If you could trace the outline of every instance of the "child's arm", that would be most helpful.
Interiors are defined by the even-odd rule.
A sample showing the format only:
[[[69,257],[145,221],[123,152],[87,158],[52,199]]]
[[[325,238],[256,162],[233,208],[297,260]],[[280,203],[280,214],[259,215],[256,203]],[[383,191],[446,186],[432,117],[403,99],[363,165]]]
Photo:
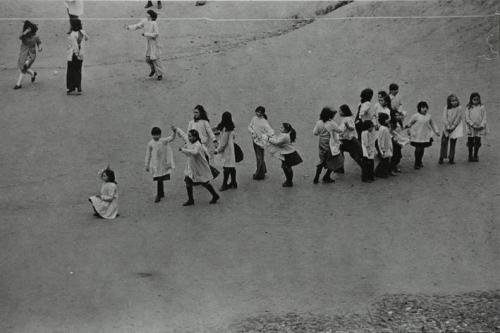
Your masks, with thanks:
[[[345,121],[344,126],[349,130],[354,130],[355,128],[355,126],[354,121],[352,117],[350,117]]]
[[[274,145],[279,146],[286,143],[287,139],[285,135],[280,135],[276,136],[268,137],[268,142]]]
[[[187,134],[180,129],[181,128],[175,127],[175,130],[178,135],[187,143],[188,142],[188,138]]]
[[[38,50],[38,52],[42,52],[43,51],[41,39],[38,37],[36,37],[36,42]]]
[[[315,125],[314,129],[313,130],[313,135],[318,136],[319,134],[320,122],[317,122]]]
[[[191,148],[183,147],[178,149],[180,151],[186,155],[192,155],[190,156],[196,155],[200,153],[199,151],[200,150],[195,147]]]
[[[433,119],[429,119],[429,123],[432,129],[436,135],[437,136],[439,137],[440,135],[439,131],[437,127],[432,120]]]
[[[210,126],[209,122],[204,122],[204,125],[209,138],[212,141],[210,142],[214,142],[216,141],[216,137],[211,127]]]
[[[486,111],[483,105],[481,108],[481,121],[478,129],[484,129],[486,126]]]
[[[148,173],[149,171],[149,167],[151,159],[152,154],[152,147],[148,142],[147,149],[145,160],[145,168]]]
[[[116,194],[116,185],[112,184],[115,186],[109,185],[104,187],[101,192],[100,198],[104,201],[110,202],[115,198]]]
[[[227,132],[225,131],[221,133],[219,144],[216,150],[216,153],[219,153],[223,151],[227,145],[228,145],[230,132]]]
[[[126,29],[129,30],[137,30],[144,27],[145,20],[142,20],[138,23],[130,25],[126,25]]]

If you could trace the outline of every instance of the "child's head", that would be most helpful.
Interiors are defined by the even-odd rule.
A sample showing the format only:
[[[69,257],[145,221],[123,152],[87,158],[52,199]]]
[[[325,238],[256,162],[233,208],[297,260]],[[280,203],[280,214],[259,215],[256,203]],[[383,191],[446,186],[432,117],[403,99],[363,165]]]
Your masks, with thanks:
[[[481,97],[480,97],[479,93],[475,92],[471,94],[470,97],[468,105],[469,107],[472,106],[482,105],[481,101]]]
[[[389,86],[389,93],[394,96],[396,96],[398,94],[399,90],[399,86],[395,83],[391,83]]]
[[[234,123],[233,122],[231,113],[228,111],[226,111],[222,114],[221,121],[217,126],[217,128],[220,132],[221,131],[224,129],[227,131],[233,131],[235,127]]]
[[[161,136],[161,128],[157,127],[153,127],[151,130],[151,135],[155,141],[156,141],[160,140]]]
[[[104,170],[102,171],[101,175],[101,179],[105,182],[109,182],[116,183],[115,177],[115,173],[108,167]]]
[[[281,131],[284,133],[289,133],[291,142],[294,142],[296,138],[296,132],[291,125],[292,124],[286,123],[282,123]]]
[[[258,106],[255,111],[256,116],[259,118],[263,118],[267,120],[267,117],[265,108],[262,106]]]
[[[371,132],[374,130],[374,123],[370,120],[365,120],[364,122],[363,120],[362,127],[363,129],[368,131]]]
[[[447,109],[449,109],[457,107],[460,105],[458,97],[454,94],[452,94],[447,97]]]
[[[340,106],[339,109],[340,116],[345,117],[349,117],[353,115],[351,110],[350,109],[348,105],[344,104]]]
[[[201,142],[198,131],[194,129],[192,129],[188,131],[188,139],[190,142],[191,143],[196,143],[194,142],[199,141]]]
[[[378,116],[378,120],[380,125],[387,126],[387,123],[389,119],[389,115],[388,115],[385,113],[379,113]]]
[[[378,101],[381,106],[387,106],[386,103],[386,97],[389,95],[384,91],[379,91],[377,97],[378,97]],[[389,100],[390,102],[390,97]]]
[[[420,101],[417,105],[417,110],[419,114],[425,115],[427,112],[429,108],[428,103],[424,101]]]
[[[38,29],[37,25],[28,20],[25,20],[23,26],[23,32],[27,30],[28,29],[30,29],[30,32],[26,35],[24,36],[31,36],[35,35]]]
[[[207,113],[202,105],[196,105],[193,111],[193,116],[195,120],[204,120],[209,121]]]
[[[368,102],[373,98],[373,90],[369,88],[365,88],[367,89],[362,90],[360,96],[361,100],[361,104],[362,103],[369,101]]]
[[[152,21],[156,21],[158,14],[154,11],[150,9],[150,10],[147,11],[147,13],[149,17]]]
[[[335,113],[330,107],[326,106],[324,106],[320,114],[320,120],[324,122],[326,122],[334,118],[334,115]]]

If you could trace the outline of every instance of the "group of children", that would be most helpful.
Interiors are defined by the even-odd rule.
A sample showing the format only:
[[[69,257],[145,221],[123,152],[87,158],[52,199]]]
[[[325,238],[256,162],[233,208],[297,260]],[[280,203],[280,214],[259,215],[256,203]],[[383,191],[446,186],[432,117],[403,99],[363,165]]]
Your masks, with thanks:
[[[324,107],[312,133],[319,137],[319,158],[313,183],[318,184],[322,170],[327,169],[322,179],[324,183],[333,183],[332,173],[344,173],[344,152],[348,153],[361,169],[361,181],[370,183],[377,178],[386,178],[402,171],[399,166],[402,156],[402,148],[409,143],[415,148],[415,170],[423,167],[422,161],[425,149],[433,144],[433,135],[441,136],[441,150],[438,163],[442,164],[445,159],[453,165],[457,140],[466,133],[468,137],[469,162],[477,162],[481,139],[486,133],[486,113],[479,94],[474,92],[463,110],[456,95],[449,95],[443,113],[443,131],[439,132],[429,113],[429,104],[423,100],[417,104],[417,112],[405,122],[407,114],[402,107],[397,84],[390,84],[389,94],[383,91],[378,92],[378,103],[372,103],[373,90],[367,88],[360,93],[361,102],[355,117],[348,105],[340,105],[339,120],[335,120],[337,112],[329,107]],[[159,202],[165,195],[163,182],[170,179],[172,171],[175,167],[173,152],[170,143],[180,136],[186,144],[178,150],[187,157],[184,178],[188,199],[183,206],[194,205],[193,187],[201,184],[212,196],[210,203],[215,204],[221,198],[210,183],[220,173],[213,165],[215,160],[223,169],[223,181],[219,192],[237,188],[236,176],[235,129],[231,113],[227,111],[223,113],[219,124],[212,129],[205,109],[200,104],[193,109],[193,119],[189,122],[187,133],[175,126],[171,126],[172,134],[163,138],[161,129],[155,126],[151,131],[152,139],[147,144],[145,167],[157,184],[157,193],[154,201]],[[293,187],[293,167],[303,162],[294,145],[297,133],[290,123],[281,123],[280,133],[276,134],[268,122],[265,107],[258,106],[248,128],[252,138],[256,159],[256,169],[253,180],[264,180],[266,175],[265,150],[279,159],[285,178],[284,187]],[[97,215],[104,218],[117,217],[117,194],[114,173],[108,168],[100,173],[103,183],[100,195],[89,198]],[[377,156],[379,161],[376,167],[374,161]]]

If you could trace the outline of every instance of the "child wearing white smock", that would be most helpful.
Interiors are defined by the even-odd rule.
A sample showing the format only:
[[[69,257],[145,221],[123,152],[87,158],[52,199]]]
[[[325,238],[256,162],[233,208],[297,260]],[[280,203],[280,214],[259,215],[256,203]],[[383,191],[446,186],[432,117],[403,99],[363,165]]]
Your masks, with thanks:
[[[118,215],[118,198],[117,187],[114,172],[108,168],[99,172],[99,175],[103,182],[100,191],[100,195],[91,196],[89,200],[94,210],[95,216],[106,219],[115,219]]]
[[[171,173],[175,167],[172,150],[170,144],[175,138],[176,134],[175,130],[171,136],[164,138],[161,137],[161,129],[157,127],[154,127],[151,132],[153,138],[148,142],[146,151],[145,164],[146,171],[150,172],[153,177],[153,181],[157,181],[157,194],[154,202],[158,202],[165,197],[163,182],[166,180],[170,180]]]

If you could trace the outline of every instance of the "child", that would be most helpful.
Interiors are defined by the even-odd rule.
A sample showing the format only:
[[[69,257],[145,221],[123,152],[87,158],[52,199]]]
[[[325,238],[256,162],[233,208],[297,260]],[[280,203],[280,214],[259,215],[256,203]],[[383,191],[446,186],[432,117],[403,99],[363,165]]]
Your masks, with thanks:
[[[448,158],[449,165],[454,163],[455,150],[457,139],[463,136],[463,113],[458,99],[456,95],[452,94],[447,97],[447,106],[444,108],[443,115],[444,126],[441,141],[440,157],[438,163],[442,164],[444,159]],[[448,140],[450,143],[449,155],[448,152]]]
[[[333,120],[335,113],[330,107],[324,107],[320,114],[320,118],[317,122],[313,130],[313,134],[319,137],[319,157],[320,161],[316,168],[316,173],[313,181],[314,185],[319,183],[319,178],[323,168],[327,170],[323,178],[323,183],[332,183],[335,181],[331,177],[332,172],[343,168],[343,159],[340,151],[338,135],[342,131]],[[332,146],[334,150],[332,152]]]
[[[389,124],[390,124],[390,133],[392,138],[393,150],[393,155],[390,162],[391,166],[391,171],[395,173],[400,173],[401,171],[399,164],[402,158],[402,147],[408,143],[409,141],[407,137],[403,135],[403,124],[404,116],[401,112],[394,110],[391,106],[391,116]]]
[[[404,127],[412,130],[409,131],[411,145],[415,147],[415,161],[414,168],[418,170],[423,167],[422,159],[423,157],[425,148],[432,146],[432,131],[439,137],[440,135],[431,118],[428,112],[429,107],[426,101],[422,101],[417,104],[417,113],[411,116],[409,124]]]
[[[343,153],[347,151],[353,160],[362,168],[362,158],[363,154],[360,142],[357,137],[357,133],[356,133],[354,117],[348,105],[344,104],[339,107],[340,111],[339,114],[341,118],[339,126],[345,130],[340,134],[340,139],[341,143],[340,148],[341,152]]]
[[[22,34],[18,37],[21,41],[21,45],[20,52],[18,60],[18,67],[20,71],[17,83],[13,89],[17,90],[18,89],[22,88],[21,82],[23,78],[26,73],[30,74],[31,78],[31,82],[35,82],[37,74],[37,72],[35,72],[30,69],[36,58],[37,52],[42,52],[41,42],[40,38],[36,34],[38,30],[38,26],[27,20],[23,23],[23,29]]]
[[[237,189],[236,174],[236,162],[234,144],[234,140],[235,136],[234,132],[235,126],[232,120],[232,116],[230,112],[227,111],[222,114],[221,122],[218,124],[217,129],[220,134],[220,138],[218,146],[215,151],[215,153],[220,155],[223,167],[223,183],[219,191],[224,191],[231,188]],[[231,183],[228,185],[229,176],[231,176]]]
[[[360,104],[358,107],[358,112],[356,116],[355,123],[356,130],[358,135],[358,140],[362,139],[361,138],[361,134],[363,130],[362,125],[365,120],[369,120],[374,121],[375,114],[374,109],[371,103],[373,96],[373,89],[367,88],[361,92],[360,97]]]
[[[176,132],[173,130],[173,135],[166,138],[161,138],[161,129],[157,127],[153,127],[151,131],[152,140],[148,142],[145,160],[145,167],[147,172],[151,172],[153,176],[153,181],[157,181],[157,194],[155,198],[155,203],[159,202],[165,196],[163,182],[166,180],[170,180],[170,175],[175,166],[173,158],[173,153],[170,144],[176,137]]]
[[[402,102],[399,93],[399,86],[395,83],[391,83],[389,86],[389,94],[391,101],[391,108],[396,111],[402,114],[403,117],[406,116],[406,112],[403,110],[402,106]]]
[[[252,119],[248,127],[248,129],[251,134],[253,141],[253,145],[255,153],[257,166],[256,171],[253,176],[253,180],[264,180],[267,170],[264,158],[264,154],[266,143],[263,139],[264,136],[270,137],[270,136],[274,135],[274,131],[271,127],[268,122],[265,108],[262,106],[258,106],[255,111],[255,115]]]
[[[213,150],[214,150],[213,145],[216,141],[215,135],[213,132],[209,122],[208,116],[206,111],[202,105],[197,105],[193,110],[193,119],[189,121],[188,126],[188,131],[193,129],[197,131],[199,135],[201,143],[208,154],[207,158],[211,158]]]
[[[146,60],[152,71],[149,73],[149,77],[153,77],[156,73],[157,77],[157,80],[162,80],[163,74],[163,67],[160,58],[160,46],[158,42],[159,34],[159,30],[157,22],[156,22],[158,14],[151,9],[147,11],[147,18],[136,24],[126,26],[126,30],[136,30],[144,27],[144,33],[142,33],[142,36],[146,37],[147,41]]]
[[[380,113],[384,113],[390,116],[390,112],[391,102],[390,96],[384,91],[379,91],[378,94],[378,103],[376,103],[374,107],[375,111],[375,116],[378,121],[378,116]]]
[[[363,182],[367,182],[369,183],[375,181],[374,174],[374,159],[376,151],[375,144],[376,139],[377,141],[377,134],[374,128],[374,123],[370,120],[368,120],[363,123],[364,130],[361,135],[361,143],[363,151],[362,173],[361,177]]]
[[[76,89],[79,96],[82,92],[82,67],[86,52],[86,42],[89,37],[83,29],[82,24],[80,19],[74,19],[72,25],[72,32],[68,35],[67,58],[67,73],[66,77],[67,93],[70,96]]]
[[[117,187],[115,179],[115,175],[113,171],[109,167],[99,172],[99,177],[102,179],[103,183],[100,191],[100,195],[92,196],[89,199],[90,202],[94,210],[94,215],[101,218],[108,219],[115,219],[118,215],[118,200]]]
[[[216,204],[220,197],[210,183],[213,177],[209,164],[206,158],[206,151],[201,143],[200,136],[196,130],[190,130],[187,135],[180,129],[172,125],[172,130],[174,130],[185,140],[186,145],[178,150],[184,153],[188,158],[184,173],[185,177],[186,188],[188,196],[188,200],[182,206],[186,206],[194,205],[193,190],[193,186],[200,185],[207,189],[212,194],[212,198],[209,204]]]
[[[487,134],[486,111],[482,104],[480,95],[476,92],[471,94],[469,102],[466,107],[465,117],[467,126],[468,141],[467,144],[469,152],[468,162],[478,162],[478,152],[481,145],[481,137]]]
[[[153,6],[153,4],[151,0],[149,0],[145,6],[145,8],[148,8]],[[160,9],[162,8],[162,4],[161,1],[157,1],[157,8]]]
[[[293,144],[296,138],[296,133],[292,126],[288,123],[283,123],[280,129],[281,133],[277,136],[270,137],[264,136],[264,141],[266,138],[271,146],[271,154],[276,155],[282,162],[282,167],[286,180],[282,186],[285,187],[293,187],[293,172],[292,167],[301,163],[302,159],[296,150]]]
[[[393,154],[392,138],[390,133],[388,127],[389,116],[385,113],[379,113],[378,118],[379,127],[378,134],[378,145],[380,153],[380,160],[375,170],[375,175],[380,178],[386,178],[390,175],[395,176],[395,175],[390,169],[390,160]]]

